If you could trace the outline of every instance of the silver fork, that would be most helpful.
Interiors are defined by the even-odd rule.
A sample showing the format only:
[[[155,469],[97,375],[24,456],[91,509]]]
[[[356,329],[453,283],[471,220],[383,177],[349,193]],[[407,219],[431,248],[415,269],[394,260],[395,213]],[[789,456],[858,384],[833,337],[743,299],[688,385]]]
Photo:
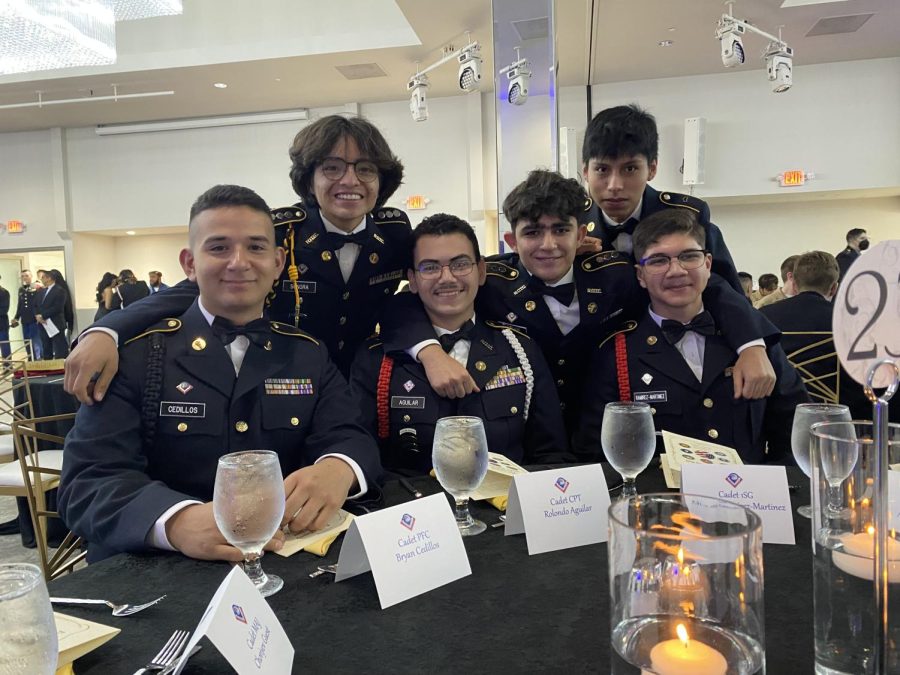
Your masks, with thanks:
[[[116,604],[106,600],[57,597],[50,597],[51,603],[64,604],[87,605],[100,604],[104,604],[111,608],[114,616],[120,617],[129,616],[152,606],[158,603],[166,597],[166,594],[154,600],[143,604],[136,605],[127,603],[125,604]]]
[[[147,672],[159,671],[164,669],[176,661],[187,643],[190,633],[184,630],[176,630],[158,653],[153,658],[149,663],[135,672],[134,675],[140,675]]]
[[[320,566],[318,566],[316,571],[309,574],[309,578],[315,578],[324,574],[337,574],[338,563],[333,563],[335,564],[331,564]]]

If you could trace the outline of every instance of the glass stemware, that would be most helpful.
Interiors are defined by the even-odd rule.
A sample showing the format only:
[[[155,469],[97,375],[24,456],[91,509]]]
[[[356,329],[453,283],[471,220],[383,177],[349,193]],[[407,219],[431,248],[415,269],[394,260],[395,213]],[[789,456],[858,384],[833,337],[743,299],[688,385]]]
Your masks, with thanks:
[[[260,560],[263,554],[263,548],[276,532],[284,514],[285,500],[284,484],[278,456],[275,452],[267,450],[250,450],[228,454],[219,458],[215,481],[213,502],[214,516],[218,527],[227,541],[244,554],[244,571],[264,598],[280,591],[284,581],[278,576],[266,574],[262,569]]]
[[[58,658],[57,632],[46,586],[40,569],[36,565],[22,563],[0,564],[0,624],[3,628],[0,632],[0,673],[32,673],[36,675],[52,675],[56,669]]]
[[[603,416],[601,432],[601,444],[607,461],[623,477],[623,486],[621,494],[623,498],[636,495],[636,476],[648,466],[654,454],[656,445],[656,435],[650,407],[647,403],[631,402],[611,402],[606,404]]]
[[[457,525],[462,536],[473,536],[485,531],[486,526],[483,522],[473,518],[469,512],[469,495],[478,488],[487,473],[488,461],[488,448],[482,420],[478,418],[457,416],[442,418],[437,421],[433,442],[432,461],[436,476],[442,487],[455,499]]]
[[[826,422],[851,421],[851,416],[847,406],[838,404],[814,403],[803,403],[796,406],[792,425],[791,444],[793,455],[798,465],[808,478],[812,476],[810,427],[814,424],[820,422]],[[804,505],[797,508],[798,514],[806,518],[811,518],[811,505]]]
[[[869,439],[858,439],[856,425],[850,424],[849,413],[847,419],[838,419],[833,421],[849,422],[842,425],[825,425],[821,423],[814,424],[811,430],[824,429],[828,435],[819,435],[817,445],[818,455],[817,460],[828,485],[825,515],[831,518],[842,518],[850,514],[850,510],[844,506],[843,491],[842,485],[856,466],[859,456],[861,443]]]

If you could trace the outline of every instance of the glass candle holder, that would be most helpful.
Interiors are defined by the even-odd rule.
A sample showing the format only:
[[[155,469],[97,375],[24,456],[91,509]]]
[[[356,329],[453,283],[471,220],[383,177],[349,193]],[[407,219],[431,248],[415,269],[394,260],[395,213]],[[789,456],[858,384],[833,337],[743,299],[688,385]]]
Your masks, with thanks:
[[[811,433],[812,497],[813,511],[815,672],[821,675],[875,673],[876,608],[873,583],[875,558],[874,442],[871,422],[823,422],[812,426]],[[897,536],[900,524],[890,522],[887,542],[888,610],[888,644],[881,647],[886,651],[890,673],[900,672],[900,543]],[[900,463],[900,425],[889,425],[887,437],[889,464]]]
[[[609,507],[609,571],[611,602],[611,672],[617,675],[750,675],[763,672],[765,655],[763,588],[762,531],[760,517],[733,502],[701,496],[669,493],[638,495],[615,502]]]

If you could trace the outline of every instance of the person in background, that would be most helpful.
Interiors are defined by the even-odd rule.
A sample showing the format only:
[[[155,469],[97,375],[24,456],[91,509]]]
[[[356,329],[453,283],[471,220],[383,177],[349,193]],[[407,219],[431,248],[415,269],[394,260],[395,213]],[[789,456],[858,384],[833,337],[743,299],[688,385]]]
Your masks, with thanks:
[[[47,360],[65,357],[68,352],[68,345],[66,337],[67,322],[66,317],[66,304],[71,302],[67,288],[62,280],[62,275],[56,270],[38,270],[44,288],[36,293],[35,318],[41,329],[42,357]]]
[[[712,259],[706,249],[705,232],[690,210],[661,211],[642,221],[634,231],[635,268],[639,284],[648,290],[650,304],[640,320],[627,322],[617,332],[600,342],[591,361],[585,392],[585,410],[572,448],[581,461],[601,461],[600,429],[605,405],[616,400],[649,403],[656,429],[711,441],[736,449],[745,463],[791,463],[790,432],[795,405],[809,400],[804,385],[777,342],[766,349],[777,376],[775,389],[769,397],[752,400],[733,397],[732,377],[737,353],[722,338],[721,318],[705,308],[702,293],[709,281]]]
[[[755,302],[760,298],[758,292],[753,289],[753,279],[752,275],[746,272],[740,271],[738,274],[744,294],[751,303],[751,304]]]
[[[98,307],[93,320],[97,321],[104,316],[110,311],[107,307],[107,298],[110,298],[117,282],[117,276],[110,272],[106,272],[98,283],[95,297]]]
[[[109,297],[108,310],[113,310],[122,309],[150,295],[150,291],[146,283],[137,279],[132,270],[128,269],[123,269],[119,274],[118,279],[118,283]]]
[[[74,304],[71,291],[61,272],[56,269],[52,269],[48,272],[54,280],[65,292],[65,298],[64,313],[66,325],[66,330],[67,336],[73,334],[75,329],[75,323]],[[67,346],[68,344],[68,336],[67,338]]]
[[[10,325],[13,329],[21,324],[23,337],[29,350],[29,357],[33,360],[40,360],[42,356],[42,350],[41,329],[35,318],[36,295],[41,286],[33,283],[30,271],[26,269],[20,273],[21,285],[18,290],[18,300],[16,312]]]
[[[149,288],[151,295],[163,290],[170,287],[162,282],[162,273],[158,271],[151,271],[148,273],[149,283]]]
[[[775,292],[778,288],[778,278],[775,274],[767,273],[759,276],[758,282],[760,298],[754,304],[758,303],[762,299]]]
[[[843,251],[837,254],[836,259],[840,269],[839,282],[843,279],[851,265],[861,254],[869,248],[870,244],[866,230],[859,228],[853,228],[846,233],[846,246]]]
[[[0,284],[0,355],[5,359],[11,355],[11,350],[9,342],[9,334],[10,324],[9,320],[10,298],[10,292]]]
[[[792,255],[785,259],[781,265],[780,271],[783,284],[781,288],[776,288],[776,290],[753,304],[758,309],[794,296],[797,292],[794,282],[794,277],[793,268],[800,255]]]

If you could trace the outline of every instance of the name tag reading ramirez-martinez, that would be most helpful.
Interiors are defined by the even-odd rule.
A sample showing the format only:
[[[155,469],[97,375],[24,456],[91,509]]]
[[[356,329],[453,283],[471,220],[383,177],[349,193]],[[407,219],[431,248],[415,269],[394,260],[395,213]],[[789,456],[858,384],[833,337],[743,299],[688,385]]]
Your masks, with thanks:
[[[159,416],[183,417],[198,418],[205,418],[206,414],[206,403],[196,402],[198,403],[175,401],[160,401],[160,407]]]
[[[633,396],[635,402],[644,402],[648,403],[659,402],[667,402],[667,390],[661,391],[634,392]]]
[[[425,405],[425,397],[414,397],[392,396],[391,399],[391,408],[400,409],[424,409]]]

